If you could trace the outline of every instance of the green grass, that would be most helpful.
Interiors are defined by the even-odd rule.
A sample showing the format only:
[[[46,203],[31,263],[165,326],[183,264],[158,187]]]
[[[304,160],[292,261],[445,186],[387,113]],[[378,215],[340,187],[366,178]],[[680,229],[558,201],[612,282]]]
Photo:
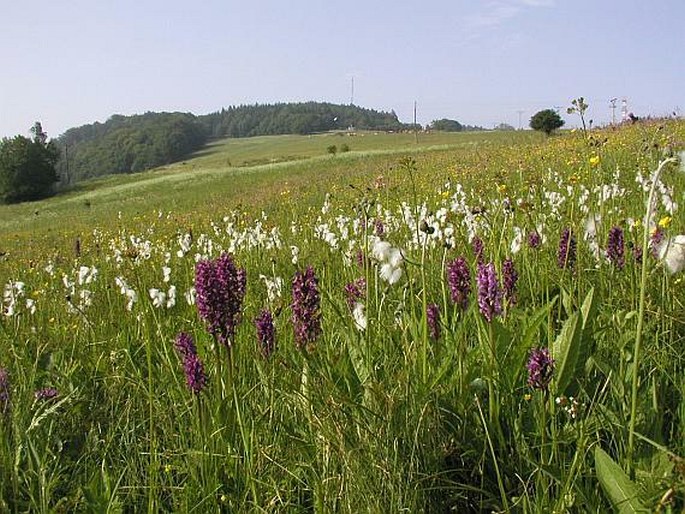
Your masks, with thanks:
[[[627,508],[676,513],[685,509],[685,300],[682,272],[669,274],[663,261],[648,254],[638,262],[632,253],[642,240],[646,194],[634,179],[649,174],[685,140],[685,122],[665,122],[547,139],[531,133],[420,134],[418,147],[410,134],[347,136],[282,137],[219,141],[190,160],[140,175],[108,177],[42,202],[0,207],[0,283],[5,289],[0,327],[0,368],[8,371],[8,386],[0,380],[0,512],[612,512]],[[196,260],[214,258],[227,250],[246,273],[246,293],[230,351],[219,343],[185,296],[195,283]],[[293,280],[309,265],[317,278],[318,302],[312,295],[305,305],[318,305],[321,333],[304,344],[293,330]],[[514,293],[488,322],[477,285],[480,259],[492,265],[500,283],[509,261],[519,273]],[[189,391],[174,340],[180,331],[193,336],[208,379],[198,396]],[[556,363],[548,386],[530,386],[527,365],[531,349],[548,348]],[[274,315],[276,349],[267,358],[260,348],[254,318],[265,308]],[[467,303],[455,303],[448,271],[459,256],[471,272]],[[660,196],[655,215],[667,238],[685,233],[682,209],[668,214]],[[685,190],[685,178],[671,161],[663,166],[663,188],[679,200]],[[623,266],[604,258],[609,230],[620,226],[625,241]],[[577,242],[575,260],[559,260],[559,243],[563,230],[570,228]],[[176,304],[153,305],[150,289],[176,295]],[[583,236],[589,214],[601,215],[593,242]],[[347,141],[352,151],[331,157],[325,149],[336,141]],[[345,286],[362,278],[367,286],[350,301]],[[35,399],[35,391],[54,386],[60,394],[53,400]],[[525,242],[534,229],[545,241],[535,249]],[[433,304],[440,319],[435,333],[426,309]],[[362,331],[353,316],[362,309],[368,322]],[[482,258],[477,254],[475,235],[483,242]],[[636,337],[642,346],[636,363]]]
[[[212,144],[189,160],[139,174],[110,176],[85,182],[48,200],[0,207],[0,234],[10,246],[15,241],[20,245],[37,238],[72,240],[98,224],[116,219],[122,213],[148,217],[152,213],[174,211],[192,217],[196,211],[203,217],[208,212],[242,206],[271,210],[274,203],[281,203],[280,193],[288,191],[302,198],[315,198],[319,203],[331,184],[344,188],[346,184],[369,180],[385,172],[404,155],[450,163],[458,160],[460,156],[468,159],[492,146],[511,146],[540,140],[540,136],[529,132],[447,133],[420,134],[417,146],[414,134],[360,133],[355,136],[331,134],[308,136],[271,136],[223,140]],[[349,142],[352,151],[332,156],[325,152],[331,141]],[[259,162],[268,160],[268,164],[235,166],[239,162]],[[282,160],[285,154],[296,156],[296,160]]]

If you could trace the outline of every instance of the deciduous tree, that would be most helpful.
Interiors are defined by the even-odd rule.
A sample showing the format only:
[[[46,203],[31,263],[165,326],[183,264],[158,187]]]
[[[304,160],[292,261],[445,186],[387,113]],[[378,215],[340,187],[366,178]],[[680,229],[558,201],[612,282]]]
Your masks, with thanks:
[[[548,136],[555,130],[564,125],[564,121],[554,109],[546,109],[538,112],[530,119],[530,127],[535,130],[545,132]]]
[[[0,143],[0,201],[10,203],[39,199],[50,195],[53,191],[53,185],[59,179],[55,168],[59,157],[59,151],[53,142],[48,142],[47,135],[42,129],[41,123],[37,122],[31,130],[34,136],[33,140],[17,134],[14,138],[4,138]]]

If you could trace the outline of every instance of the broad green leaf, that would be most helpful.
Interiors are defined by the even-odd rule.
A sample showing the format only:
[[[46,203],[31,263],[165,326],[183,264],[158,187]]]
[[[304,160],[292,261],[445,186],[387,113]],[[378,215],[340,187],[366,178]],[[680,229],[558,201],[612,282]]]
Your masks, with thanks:
[[[522,342],[522,346],[526,351],[535,346],[540,346],[539,342],[535,340],[539,337],[540,324],[548,317],[549,313],[556,303],[558,297],[554,297],[551,301],[537,310],[532,316],[528,318]]]
[[[596,302],[594,300],[594,287],[588,293],[585,298],[581,307],[581,311],[583,323],[583,330],[587,329],[594,319]]]
[[[579,378],[584,376],[585,364],[591,354],[592,346],[591,330],[594,318],[594,289],[591,289],[585,298],[579,312],[575,312],[567,319],[554,343],[553,352],[556,363],[556,378],[557,392],[564,395],[571,385]]]
[[[620,514],[645,513],[649,511],[640,500],[638,496],[637,486],[633,483],[620,466],[611,459],[612,458],[597,445],[594,454],[596,471],[598,479],[603,490],[610,500],[615,511]]]
[[[577,343],[579,339],[575,337],[578,328],[579,314],[574,312],[565,322],[553,345],[553,356],[555,360],[555,371],[557,392],[562,395],[574,377],[578,352]]]

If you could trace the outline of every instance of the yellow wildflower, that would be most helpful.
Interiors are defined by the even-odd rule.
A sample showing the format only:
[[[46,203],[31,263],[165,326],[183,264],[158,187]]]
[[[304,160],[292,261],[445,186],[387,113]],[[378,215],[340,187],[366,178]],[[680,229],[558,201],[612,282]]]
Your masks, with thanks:
[[[658,223],[659,227],[666,229],[671,223],[673,218],[669,216],[665,216],[660,219]]]
[[[594,166],[598,165],[600,161],[600,157],[596,155],[593,156],[589,158],[591,159],[589,161],[592,166]]]

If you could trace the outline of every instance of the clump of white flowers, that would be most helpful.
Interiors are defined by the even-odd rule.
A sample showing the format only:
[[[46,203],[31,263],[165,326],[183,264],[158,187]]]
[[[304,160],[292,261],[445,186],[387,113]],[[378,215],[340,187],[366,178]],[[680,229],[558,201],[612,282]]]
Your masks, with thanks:
[[[25,283],[18,281],[9,281],[5,286],[3,293],[3,314],[8,317],[11,317],[17,314],[21,301],[25,296]],[[35,313],[35,301],[31,299],[26,299],[26,306],[30,313]]]
[[[372,257],[379,263],[380,267],[379,273],[381,278],[386,281],[391,285],[397,283],[400,279],[402,275],[402,271],[403,257],[401,252],[398,248],[394,248],[389,242],[376,239],[372,247]]]
[[[176,303],[176,286],[172,285],[167,292],[156,288],[150,288],[148,291],[150,297],[155,308],[160,308],[165,307],[168,309],[174,307]]]
[[[125,296],[127,301],[126,308],[129,311],[131,311],[136,301],[137,303],[138,297],[137,292],[128,286],[128,285],[122,277],[115,277],[115,283],[120,290],[120,293]]]
[[[671,274],[677,273],[685,269],[685,235],[678,235],[678,236],[666,238],[660,242],[656,249],[659,258],[662,262],[666,270]]]

